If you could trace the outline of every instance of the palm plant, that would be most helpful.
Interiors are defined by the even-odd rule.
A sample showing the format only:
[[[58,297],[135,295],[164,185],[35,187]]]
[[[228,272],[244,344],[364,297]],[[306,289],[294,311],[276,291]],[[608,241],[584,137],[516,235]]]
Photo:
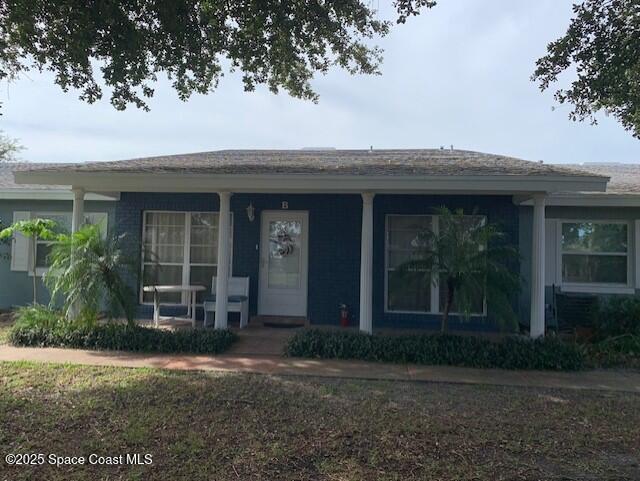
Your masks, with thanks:
[[[420,233],[417,240],[419,250],[415,258],[402,264],[399,269],[401,273],[424,272],[429,281],[425,284],[440,283],[440,290],[445,289],[444,303],[442,307],[441,332],[447,332],[448,328],[449,315],[453,308],[468,318],[479,301],[488,303],[501,325],[514,325],[518,322],[511,303],[512,295],[519,290],[519,276],[509,268],[509,262],[519,259],[515,249],[504,242],[504,235],[495,225],[487,223],[484,217],[476,215],[464,215],[461,209],[453,211],[441,206],[434,211],[439,217],[439,231],[427,230]]]
[[[95,225],[88,225],[73,234],[60,236],[49,257],[50,267],[44,279],[51,292],[52,304],[58,296],[62,297],[65,315],[69,318],[73,316],[75,310],[89,315],[99,312],[104,302],[109,318],[125,317],[129,323],[133,323],[135,309],[133,292],[122,276],[133,267],[131,262],[120,247],[123,236],[115,236],[103,237],[99,227]]]
[[[7,239],[16,234],[19,233],[31,239],[32,257],[32,264],[33,296],[33,305],[37,304],[37,283],[36,266],[37,244],[38,239],[47,240],[51,240],[55,239],[57,235],[55,231],[57,224],[55,221],[48,219],[35,218],[16,222],[10,226],[0,231],[0,240]]]

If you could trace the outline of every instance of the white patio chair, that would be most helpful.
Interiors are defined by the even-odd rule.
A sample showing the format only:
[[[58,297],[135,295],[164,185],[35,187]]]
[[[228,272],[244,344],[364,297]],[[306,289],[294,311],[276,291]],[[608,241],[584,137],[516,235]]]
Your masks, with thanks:
[[[240,312],[240,328],[244,328],[248,325],[249,307],[249,277],[230,277],[228,281],[228,312]],[[214,317],[216,305],[216,277],[212,277],[212,294],[205,297],[203,305],[205,315],[204,320],[204,325],[207,326]]]

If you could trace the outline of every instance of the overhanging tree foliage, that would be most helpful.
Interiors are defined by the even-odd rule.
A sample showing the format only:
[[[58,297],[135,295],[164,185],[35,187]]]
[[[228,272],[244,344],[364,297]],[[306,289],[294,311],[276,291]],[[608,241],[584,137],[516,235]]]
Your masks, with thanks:
[[[538,60],[532,79],[539,83],[541,90],[545,90],[558,81],[561,74],[575,69],[575,78],[568,88],[560,88],[554,93],[557,102],[573,104],[570,119],[582,121],[589,118],[595,124],[594,113],[603,110],[617,118],[626,129],[631,131],[635,137],[640,138],[640,2],[636,0],[587,0],[573,6],[575,15],[566,33],[562,37],[548,45],[547,55]]]
[[[0,162],[8,162],[17,160],[16,154],[22,150],[23,148],[18,141],[6,135],[0,130]]]
[[[266,84],[271,91],[285,90],[295,97],[317,100],[309,81],[316,72],[325,72],[334,64],[352,73],[376,74],[381,60],[381,52],[369,39],[388,34],[390,22],[378,19],[369,0],[262,1],[172,0],[0,0],[0,79],[10,79],[29,69],[50,70],[55,74],[55,81],[65,91],[72,87],[81,90],[80,99],[92,103],[103,96],[98,76],[111,91],[111,103],[118,109],[125,109],[130,103],[147,110],[146,100],[154,95],[153,84],[159,74],[166,74],[183,101],[195,92],[206,93],[215,88],[225,68],[241,71],[245,90],[251,91],[259,84]],[[436,3],[429,0],[394,0],[399,23]]]

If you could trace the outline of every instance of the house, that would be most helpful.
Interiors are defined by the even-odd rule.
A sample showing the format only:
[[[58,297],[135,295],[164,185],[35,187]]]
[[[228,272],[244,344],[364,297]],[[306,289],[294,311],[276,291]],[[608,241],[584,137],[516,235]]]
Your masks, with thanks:
[[[27,168],[32,164],[9,162],[0,162],[0,230],[16,221],[40,217],[50,218],[56,221],[62,229],[71,229],[71,221],[73,194],[69,186],[58,186],[23,184],[15,184],[13,170]],[[35,258],[29,240],[18,234],[12,241],[0,245],[0,310],[28,304],[33,301],[32,286],[32,276],[34,262],[36,267],[36,275],[41,276],[46,268],[46,257],[50,248],[50,242],[38,241]],[[86,204],[86,213],[84,222],[100,224],[106,229],[113,224],[115,217],[115,202],[120,198],[118,194],[89,193],[85,196]],[[38,301],[46,304],[49,300],[48,291],[40,285],[38,291]],[[53,167],[57,164],[37,164],[38,168]]]
[[[461,208],[500,225],[508,241],[519,248],[523,260],[513,268],[521,273],[525,283],[517,303],[522,323],[529,324],[533,338],[545,333],[545,311],[553,290],[615,294],[634,294],[640,278],[636,239],[640,223],[640,193],[614,178],[608,190],[609,172],[582,166],[557,166],[498,155],[459,150],[427,149],[423,150],[268,150],[220,151],[79,164],[21,166],[15,174],[16,183],[61,187],[71,185],[74,218],[91,209],[88,195],[115,197],[115,231],[126,235],[126,250],[140,260],[140,275],[132,279],[143,314],[150,315],[151,295],[142,291],[144,285],[162,284],[211,286],[212,275],[225,280],[229,275],[250,277],[250,314],[269,316],[295,316],[308,319],[311,324],[338,324],[340,303],[349,306],[354,324],[365,332],[384,327],[420,328],[437,326],[444,292],[436,282],[427,287],[397,275],[396,267],[416,248],[411,241],[424,228],[438,229],[438,217],[433,215],[433,207]],[[491,307],[480,301],[470,321],[453,315],[452,328],[485,329],[492,327]],[[216,303],[216,328],[227,326],[227,303]],[[185,294],[164,293],[163,303],[185,304]],[[216,282],[216,299],[227,299],[228,282]]]

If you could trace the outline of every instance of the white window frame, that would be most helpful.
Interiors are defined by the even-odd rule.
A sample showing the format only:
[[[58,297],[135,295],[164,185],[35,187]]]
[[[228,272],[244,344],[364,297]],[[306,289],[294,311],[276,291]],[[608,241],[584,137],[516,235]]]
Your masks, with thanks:
[[[429,314],[436,314],[439,309],[438,305],[439,299],[437,282],[439,281],[432,271],[430,299],[430,311],[412,310],[401,310],[389,309],[388,302],[388,276],[390,268],[389,265],[389,250],[390,246],[389,241],[390,234],[389,227],[389,219],[392,217],[430,217],[433,231],[436,233],[438,232],[438,216],[429,214],[385,214],[385,241],[384,282],[384,312],[398,314],[418,314],[422,315]]]
[[[28,275],[33,277],[33,271],[35,266],[35,273],[36,277],[42,277],[48,272],[49,268],[47,267],[37,267],[36,264],[38,245],[51,245],[56,243],[56,241],[40,239],[40,238],[36,240],[36,257],[33,259],[33,251],[32,244],[35,240],[32,238],[28,238],[29,251],[28,255],[29,259],[28,264]],[[39,211],[31,211],[29,219],[51,219],[52,216],[68,215],[70,220],[71,220],[73,214],[69,211],[49,211],[45,212]],[[85,212],[83,216],[85,218],[92,215],[103,214],[107,217],[107,221],[106,229],[108,233],[109,217],[108,212]]]
[[[432,272],[432,277],[430,297],[430,311],[408,310],[400,310],[390,309],[388,305],[388,274],[390,269],[389,264],[389,217],[431,217],[432,221],[432,228],[435,235],[439,234],[439,224],[440,216],[433,214],[412,214],[392,213],[385,215],[385,221],[384,284],[384,313],[397,314],[414,314],[421,315],[432,314],[437,315],[442,314],[440,307],[440,300],[439,277],[438,273]],[[470,317],[486,317],[487,313],[487,304],[486,297],[483,301],[483,309],[482,313],[470,313]],[[450,312],[449,315],[459,316],[464,314],[459,312]],[[477,216],[483,217],[486,223],[487,216],[478,214]],[[468,215],[473,217],[473,214]]]
[[[585,293],[620,294],[632,294],[636,291],[633,287],[632,269],[633,265],[632,258],[633,247],[632,240],[632,224],[630,220],[576,219],[557,219],[558,227],[556,230],[556,253],[557,281],[562,291],[566,292]],[[615,252],[576,252],[569,251],[565,252],[562,247],[562,238],[563,224],[570,224],[573,223],[614,224],[622,224],[627,226],[627,250],[626,254],[627,262],[627,283],[587,283],[565,282],[563,279],[563,254],[569,254],[597,255],[608,256],[622,256],[622,253]]]
[[[216,267],[217,271],[217,251],[216,253],[216,264],[190,263],[191,243],[191,216],[194,214],[215,214],[218,218],[218,230],[219,228],[219,211],[187,211],[165,210],[144,210],[142,214],[143,218],[140,244],[141,248],[140,282],[139,285],[139,303],[142,305],[152,305],[152,302],[144,302],[144,276],[143,278],[145,264],[153,264],[151,263],[145,263],[145,246],[144,237],[146,230],[147,213],[168,214],[184,214],[185,220],[185,233],[183,257],[182,263],[162,263],[168,265],[182,266],[182,285],[189,285],[190,269],[192,265],[195,266]],[[233,213],[231,213],[230,244],[230,278],[233,274]],[[162,303],[163,305],[172,306],[181,306],[186,305],[189,301],[189,293],[182,292],[180,303]],[[200,302],[197,306],[203,306]]]

